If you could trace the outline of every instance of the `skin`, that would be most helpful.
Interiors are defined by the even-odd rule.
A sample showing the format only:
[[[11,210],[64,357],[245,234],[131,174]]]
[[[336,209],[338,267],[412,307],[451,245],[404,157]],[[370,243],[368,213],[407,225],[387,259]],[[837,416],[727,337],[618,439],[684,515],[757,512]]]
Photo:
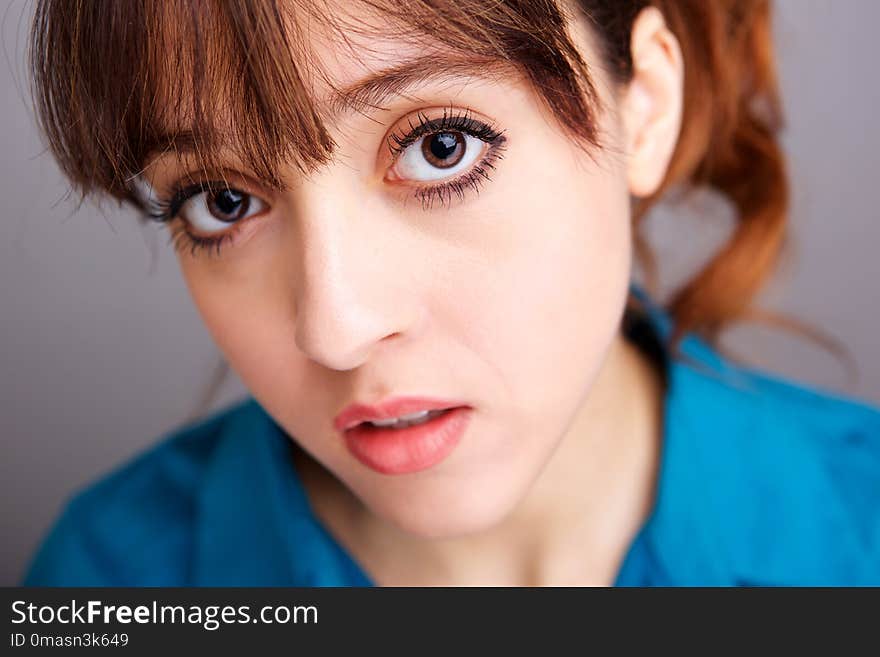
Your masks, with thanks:
[[[636,76],[627,88],[613,89],[598,66],[592,67],[607,110],[600,115],[604,148],[587,154],[561,128],[525,83],[468,77],[426,85],[374,113],[348,115],[331,129],[341,149],[333,162],[306,179],[289,170],[290,190],[273,194],[230,162],[229,182],[265,201],[267,211],[243,221],[234,243],[225,245],[219,257],[179,253],[180,267],[201,316],[223,354],[257,400],[302,449],[295,463],[316,514],[378,585],[576,585],[612,583],[629,544],[652,506],[661,438],[662,392],[657,376],[641,354],[620,335],[620,324],[632,268],[631,197],[649,195],[662,181],[677,138],[681,117],[682,64],[678,44],[656,9],[639,15],[631,39]],[[447,107],[465,109],[505,130],[506,148],[488,183],[448,207],[424,211],[406,183],[385,178],[394,163],[384,144],[388,132],[400,133],[419,110],[434,118]],[[331,422],[340,409],[355,401],[374,403],[399,394],[457,399],[475,408],[471,425],[457,449],[442,463],[418,473],[386,476],[366,468],[349,453]],[[371,41],[376,50],[357,60],[316,33],[311,45],[336,80],[344,85],[407,56],[405,45]],[[155,190],[167,189],[185,173],[183,161],[170,156],[153,161],[145,176]],[[573,30],[588,63],[600,61],[585,26]]]

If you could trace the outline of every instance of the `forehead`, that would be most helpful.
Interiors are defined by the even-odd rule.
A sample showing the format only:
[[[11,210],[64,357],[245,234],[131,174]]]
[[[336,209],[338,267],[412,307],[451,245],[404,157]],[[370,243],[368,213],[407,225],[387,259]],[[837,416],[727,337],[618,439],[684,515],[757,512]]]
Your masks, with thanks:
[[[460,82],[469,77],[493,80],[517,77],[517,66],[500,58],[456,48],[415,28],[412,23],[390,10],[397,4],[405,7],[407,3],[392,3],[322,0],[305,6],[295,3],[285,17],[285,28],[295,35],[298,47],[293,55],[298,59],[308,93],[323,121],[334,125],[346,114],[384,109],[383,103],[398,95],[416,100],[415,91],[421,86]]]

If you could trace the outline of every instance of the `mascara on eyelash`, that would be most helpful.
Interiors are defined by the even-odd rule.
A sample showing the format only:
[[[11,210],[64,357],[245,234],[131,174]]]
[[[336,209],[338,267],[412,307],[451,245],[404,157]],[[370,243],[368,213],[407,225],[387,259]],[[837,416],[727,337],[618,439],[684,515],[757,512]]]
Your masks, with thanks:
[[[148,207],[147,214],[151,219],[160,223],[168,223],[178,215],[182,207],[190,198],[204,192],[215,192],[226,189],[230,190],[234,188],[224,181],[205,181],[191,184],[184,187],[175,186],[167,199],[162,199],[153,191]]]
[[[478,195],[483,183],[491,180],[486,169],[495,169],[495,163],[504,158],[505,138],[501,137],[499,141],[491,145],[490,150],[484,157],[482,161],[461,177],[433,186],[417,190],[413,197],[421,201],[423,210],[428,211],[433,209],[435,200],[439,201],[441,206],[451,206],[453,193],[459,200],[463,200],[467,188],[471,188]]]
[[[408,122],[410,130],[406,135],[400,136],[393,134],[389,135],[387,145],[394,155],[398,155],[410,145],[423,136],[434,133],[446,131],[457,131],[464,132],[490,144],[504,139],[503,135],[504,131],[496,129],[492,126],[472,117],[469,109],[459,114],[448,114],[445,108],[443,117],[429,120],[422,110],[417,115],[419,121],[415,126],[410,119]]]

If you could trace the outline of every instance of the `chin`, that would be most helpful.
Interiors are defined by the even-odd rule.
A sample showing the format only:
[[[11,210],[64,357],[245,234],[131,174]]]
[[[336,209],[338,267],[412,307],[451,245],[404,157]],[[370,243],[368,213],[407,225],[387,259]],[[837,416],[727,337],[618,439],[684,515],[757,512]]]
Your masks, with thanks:
[[[395,495],[369,504],[373,512],[402,531],[417,537],[434,540],[451,539],[490,530],[500,524],[515,506],[519,498],[515,493],[515,486],[508,485],[509,495],[500,494],[505,488],[496,482],[493,486],[458,485],[453,481],[447,481],[448,486],[430,491],[413,491],[406,495]]]

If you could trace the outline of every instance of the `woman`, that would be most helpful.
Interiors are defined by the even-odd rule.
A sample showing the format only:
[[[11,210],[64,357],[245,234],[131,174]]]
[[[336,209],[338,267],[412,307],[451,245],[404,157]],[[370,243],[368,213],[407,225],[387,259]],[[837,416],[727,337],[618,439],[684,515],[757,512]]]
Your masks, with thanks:
[[[37,7],[32,46],[38,113],[51,149],[76,188],[132,203],[171,231],[187,285],[208,330],[253,397],[169,436],[153,449],[73,497],[34,559],[25,583],[96,585],[713,585],[880,584],[880,414],[876,409],[734,364],[715,348],[720,330],[749,311],[749,302],[771,272],[785,233],[787,190],[766,2],[685,0],[474,2],[321,1],[120,3],[43,1]],[[673,189],[704,185],[728,197],[738,221],[730,240],[664,309],[631,280],[634,250],[650,273],[653,261],[636,228],[649,207]]]

